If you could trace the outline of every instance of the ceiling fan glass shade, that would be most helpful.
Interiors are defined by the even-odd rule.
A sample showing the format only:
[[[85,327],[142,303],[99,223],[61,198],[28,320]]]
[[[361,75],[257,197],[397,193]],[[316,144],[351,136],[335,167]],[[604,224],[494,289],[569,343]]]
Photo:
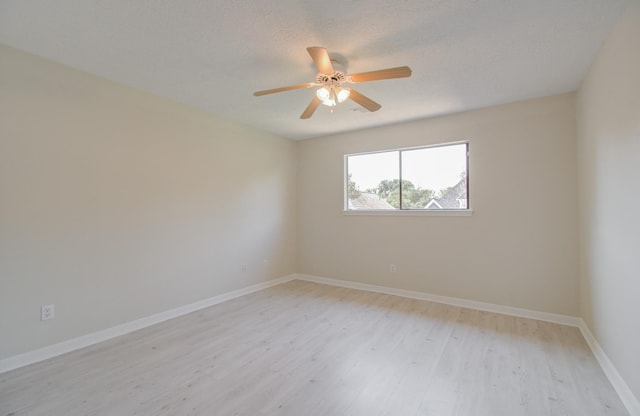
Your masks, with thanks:
[[[350,91],[351,90],[340,87],[339,86],[336,90],[336,96],[339,103],[341,103],[348,99],[350,95]]]
[[[316,93],[316,96],[321,100],[323,104],[327,106],[332,107],[336,105],[335,94],[333,87],[327,88],[328,87],[323,87],[319,89],[318,89]]]
[[[331,95],[330,90],[325,87],[321,87],[323,88],[318,89],[316,93],[317,97],[324,102],[324,101],[329,100]]]
[[[316,95],[322,102],[325,105],[331,107],[335,106],[337,103],[341,103],[348,99],[350,94],[350,90],[340,87],[336,88],[332,86],[328,88],[324,87],[317,90]]]

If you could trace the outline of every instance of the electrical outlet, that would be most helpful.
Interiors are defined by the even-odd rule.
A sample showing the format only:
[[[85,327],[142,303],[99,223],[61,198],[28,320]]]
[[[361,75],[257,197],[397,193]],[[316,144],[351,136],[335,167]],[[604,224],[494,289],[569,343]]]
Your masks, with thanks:
[[[241,271],[242,273],[246,273],[247,271],[247,266],[246,264],[242,264],[241,267]]]
[[[55,315],[55,311],[53,303],[49,305],[42,305],[41,308],[41,321],[53,319]]]
[[[397,269],[396,264],[390,264],[390,272],[392,273],[396,273],[397,271]]]

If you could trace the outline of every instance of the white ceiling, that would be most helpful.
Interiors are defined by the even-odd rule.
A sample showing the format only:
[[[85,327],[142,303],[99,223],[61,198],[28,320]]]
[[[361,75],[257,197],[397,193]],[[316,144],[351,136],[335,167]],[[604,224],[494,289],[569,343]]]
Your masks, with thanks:
[[[321,1],[267,0],[0,0],[0,42],[141,90],[145,90],[294,140],[438,115],[575,90],[628,0],[325,0]],[[383,105],[381,110],[373,113],[360,111],[352,100],[338,106],[333,114],[322,105],[309,121],[298,118],[313,96],[313,90],[303,89],[254,98],[253,91],[313,81],[317,73],[305,47],[321,46],[345,60],[349,74],[404,65],[412,67],[413,77],[357,84],[353,87]]]

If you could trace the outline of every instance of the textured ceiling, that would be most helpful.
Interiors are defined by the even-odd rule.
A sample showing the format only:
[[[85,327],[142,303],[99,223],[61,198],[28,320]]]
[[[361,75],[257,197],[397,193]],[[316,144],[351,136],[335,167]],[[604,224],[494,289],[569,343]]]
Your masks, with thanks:
[[[284,1],[204,0],[0,0],[0,42],[141,90],[145,90],[294,140],[444,114],[575,90],[628,0],[365,0]],[[347,72],[354,73],[405,65],[414,70],[411,78],[370,82],[353,86],[382,105],[382,109],[370,114],[351,101],[339,105],[333,113],[322,105],[309,121],[298,118],[313,96],[313,90],[303,89],[254,98],[253,91],[313,81],[317,73],[305,47],[322,46],[345,61]]]

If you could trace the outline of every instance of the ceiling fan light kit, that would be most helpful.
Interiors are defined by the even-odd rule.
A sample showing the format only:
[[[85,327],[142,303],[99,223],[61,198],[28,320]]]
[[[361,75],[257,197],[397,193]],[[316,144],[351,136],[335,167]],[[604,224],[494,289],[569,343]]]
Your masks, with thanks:
[[[258,96],[304,88],[320,87],[305,110],[299,118],[304,119],[310,118],[321,103],[331,108],[331,112],[337,104],[350,99],[371,112],[379,110],[381,105],[351,88],[342,87],[342,83],[354,83],[406,77],[411,76],[411,69],[407,66],[393,68],[348,75],[344,71],[335,70],[331,59],[326,49],[321,47],[308,47],[307,50],[319,71],[315,82],[311,82],[272,89],[254,92],[254,96]]]
[[[332,86],[328,88],[324,86],[319,89],[316,92],[317,97],[322,100],[322,104],[331,107],[335,106],[337,103],[341,103],[348,99],[350,95],[350,90],[339,86],[337,87]]]

